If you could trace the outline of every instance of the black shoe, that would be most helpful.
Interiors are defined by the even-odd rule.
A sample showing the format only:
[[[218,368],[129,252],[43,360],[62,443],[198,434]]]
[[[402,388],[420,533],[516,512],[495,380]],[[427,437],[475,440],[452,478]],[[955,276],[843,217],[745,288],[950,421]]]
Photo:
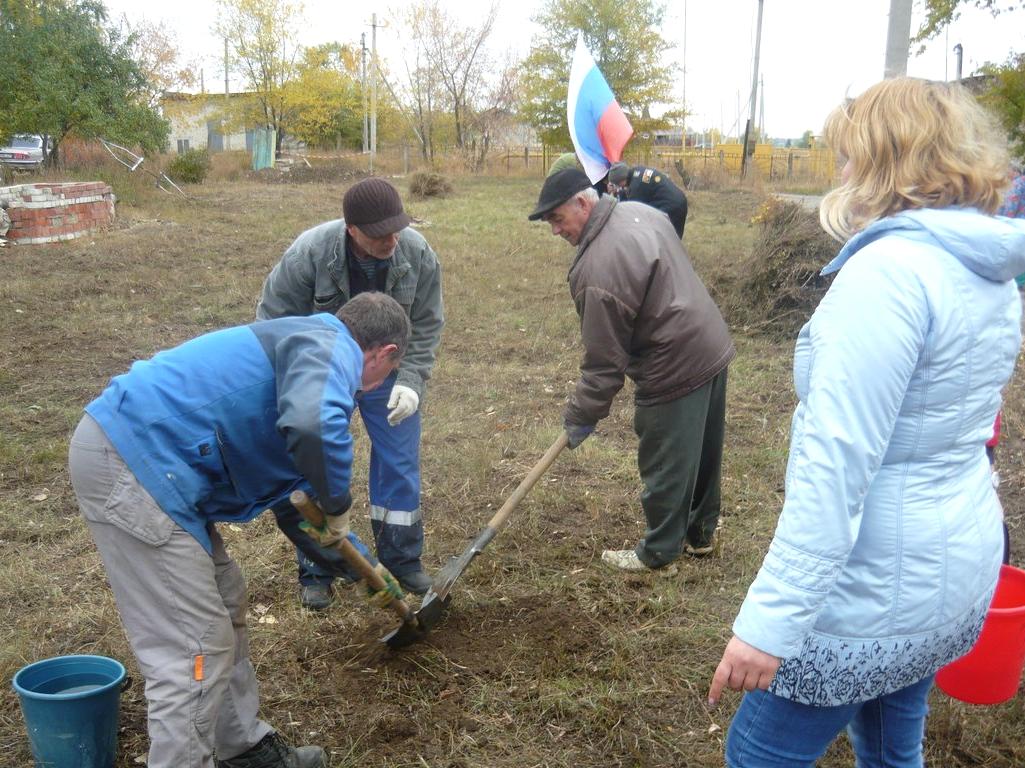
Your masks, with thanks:
[[[425,595],[432,585],[432,579],[422,570],[416,570],[396,577],[401,587],[404,591],[419,595]]]
[[[329,584],[319,583],[315,583],[300,586],[300,603],[305,608],[316,611],[324,610],[330,606],[334,599],[333,590]]]
[[[693,545],[689,542],[685,544],[683,551],[687,555],[698,558],[706,557],[712,554],[716,551],[718,544],[718,537],[714,532],[707,544],[701,545]]]
[[[287,745],[276,731],[267,735],[247,751],[227,760],[215,760],[216,768],[326,768],[326,754],[320,746],[304,746],[296,748]]]

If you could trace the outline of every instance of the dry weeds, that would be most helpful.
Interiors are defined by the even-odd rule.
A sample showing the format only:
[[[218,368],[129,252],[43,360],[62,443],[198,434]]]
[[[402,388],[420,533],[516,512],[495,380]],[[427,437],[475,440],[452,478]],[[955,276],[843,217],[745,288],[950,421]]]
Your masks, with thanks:
[[[603,569],[600,550],[632,544],[642,532],[628,392],[623,394],[595,437],[573,453],[564,453],[512,517],[509,525],[455,586],[450,618],[426,642],[399,654],[382,649],[376,639],[393,626],[392,614],[369,609],[358,589],[350,589],[324,614],[304,613],[297,605],[293,552],[268,516],[223,532],[249,580],[251,606],[263,605],[276,624],[251,618],[252,654],[262,685],[263,715],[293,741],[325,744],[334,766],[428,768],[625,766],[651,768],[721,765],[721,742],[737,696],[713,713],[704,708],[705,692],[733,618],[771,537],[780,502],[790,409],[791,342],[736,330],[739,356],[730,371],[723,544],[716,558],[683,562],[677,577],[625,576]],[[0,673],[7,681],[26,662],[65,653],[98,653],[122,659],[137,677],[97,555],[75,508],[65,469],[66,444],[84,403],[134,360],[212,328],[249,321],[263,277],[298,231],[339,213],[341,184],[282,185],[212,182],[191,189],[193,204],[139,191],[137,206],[123,205],[115,231],[63,245],[8,248],[2,257],[0,364],[0,594],[3,626]],[[536,198],[539,180],[465,178],[452,198],[408,202],[444,263],[448,325],[425,409],[423,505],[427,516],[427,564],[433,568],[462,550],[559,432],[560,405],[575,379],[580,350],[577,323],[564,283],[571,249],[525,217]],[[1025,763],[1021,700],[989,709],[957,704],[936,693],[926,741],[931,766],[1013,766]],[[692,193],[687,238],[696,265],[728,308],[731,279],[752,252],[756,195],[728,191]],[[1022,386],[1016,382],[1008,394],[1002,492],[1018,551],[1025,545],[1020,526],[1025,472],[1021,436],[1025,427]],[[124,696],[118,768],[128,768],[146,750],[144,700],[138,684]],[[8,766],[31,764],[16,697],[8,686],[0,710],[0,743]],[[822,763],[828,768],[852,764],[846,746],[838,743]],[[365,508],[365,471],[359,470],[355,494]],[[359,467],[365,467],[366,439],[357,437]]]
[[[453,193],[453,187],[451,181],[443,174],[432,171],[417,171],[410,176],[408,187],[410,195],[417,198],[438,197],[445,197]]]

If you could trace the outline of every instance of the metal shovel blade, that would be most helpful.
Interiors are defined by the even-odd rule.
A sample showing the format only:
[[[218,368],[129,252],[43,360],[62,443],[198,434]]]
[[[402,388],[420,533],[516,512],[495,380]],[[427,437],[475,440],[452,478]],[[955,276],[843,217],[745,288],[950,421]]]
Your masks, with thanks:
[[[478,537],[460,556],[451,558],[443,569],[439,572],[415,614],[416,622],[405,622],[395,630],[383,637],[382,641],[392,648],[403,648],[420,640],[428,632],[440,623],[447,611],[451,599],[450,590],[457,579],[481,549],[480,543],[482,537]]]
[[[440,622],[446,612],[450,599],[449,595],[441,599],[433,590],[428,590],[420,609],[415,613],[415,622],[405,622],[396,629],[381,638],[381,642],[386,643],[390,648],[397,649],[406,647],[423,639],[430,630]]]

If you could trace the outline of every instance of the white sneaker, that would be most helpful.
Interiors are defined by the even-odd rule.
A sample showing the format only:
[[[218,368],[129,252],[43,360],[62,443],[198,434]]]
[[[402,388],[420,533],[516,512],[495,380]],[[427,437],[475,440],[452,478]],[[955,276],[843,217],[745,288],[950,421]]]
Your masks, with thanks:
[[[651,568],[640,560],[635,551],[631,550],[604,550],[601,557],[603,562],[615,568],[630,572],[652,572],[668,576],[677,573],[677,566],[672,564],[656,569]]]

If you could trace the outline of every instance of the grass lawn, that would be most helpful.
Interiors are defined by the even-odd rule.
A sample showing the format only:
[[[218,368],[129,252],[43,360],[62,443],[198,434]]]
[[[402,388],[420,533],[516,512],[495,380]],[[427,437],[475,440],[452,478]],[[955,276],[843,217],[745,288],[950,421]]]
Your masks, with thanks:
[[[695,265],[723,306],[740,354],[730,370],[721,548],[707,560],[684,559],[676,576],[615,574],[600,563],[601,549],[632,546],[643,532],[629,384],[593,437],[575,452],[564,452],[454,588],[449,618],[425,642],[395,654],[376,641],[396,624],[392,612],[371,609],[358,588],[341,588],[337,602],[325,613],[305,613],[298,605],[293,550],[267,513],[246,526],[221,527],[249,582],[251,651],[261,684],[263,716],[294,743],[320,743],[331,752],[331,767],[478,768],[613,766],[667,768],[722,765],[722,739],[739,696],[730,694],[716,712],[704,707],[709,680],[730,633],[730,625],[768,545],[781,504],[790,412],[794,403],[790,379],[792,341],[741,328],[726,309],[744,300],[732,294],[757,231],[750,222],[762,199],[749,191],[692,192],[686,238]],[[93,653],[121,659],[138,681],[123,697],[118,768],[134,766],[147,749],[142,686],[97,554],[77,510],[66,471],[67,441],[84,405],[132,362],[208,330],[251,321],[262,280],[292,239],[307,227],[339,215],[343,183],[274,184],[248,179],[194,186],[188,203],[153,193],[121,206],[115,230],[60,245],[10,247],[0,251],[0,425],[0,675],[7,681],[24,663],[59,654]],[[527,218],[540,180],[458,177],[452,197],[406,203],[443,262],[447,326],[424,408],[423,469],[428,566],[432,571],[463,550],[561,431],[561,405],[575,382],[582,348],[565,280],[573,249]],[[1025,764],[1025,725],[1020,698],[999,707],[970,707],[934,692],[926,744],[929,766],[1019,766]],[[1025,483],[1025,393],[1017,380],[1006,394],[1005,441],[997,454],[1015,553],[1025,553],[1021,524]],[[0,707],[0,763],[21,768],[32,764],[17,698],[7,686]],[[366,486],[367,442],[357,423],[356,526],[369,539]],[[842,739],[821,763],[830,768],[853,764]]]

